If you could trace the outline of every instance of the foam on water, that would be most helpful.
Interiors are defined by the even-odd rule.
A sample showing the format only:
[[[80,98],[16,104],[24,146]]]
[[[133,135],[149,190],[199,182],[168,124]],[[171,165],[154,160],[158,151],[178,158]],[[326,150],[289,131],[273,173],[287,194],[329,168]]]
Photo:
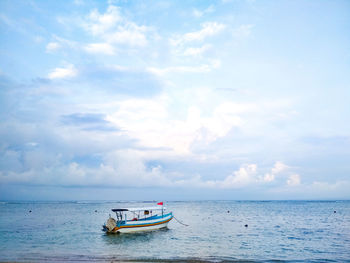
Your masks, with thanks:
[[[250,260],[252,262],[269,262],[273,260],[287,262],[317,262],[321,261],[340,262],[350,260],[350,201],[273,201],[269,202],[235,201],[168,202],[167,206],[177,218],[190,226],[182,226],[174,220],[170,222],[168,229],[142,233],[113,235],[107,235],[101,231],[101,226],[112,212],[111,208],[135,206],[140,207],[144,202],[87,202],[42,202],[38,203],[28,202],[0,202],[0,261],[43,261],[60,262],[65,261],[132,262],[237,262]]]

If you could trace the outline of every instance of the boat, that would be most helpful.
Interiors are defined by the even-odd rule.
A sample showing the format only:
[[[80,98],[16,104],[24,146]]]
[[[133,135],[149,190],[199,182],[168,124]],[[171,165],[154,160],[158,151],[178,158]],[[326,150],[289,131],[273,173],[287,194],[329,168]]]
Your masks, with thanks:
[[[103,226],[103,231],[107,233],[126,233],[144,231],[149,231],[164,228],[166,228],[168,224],[173,218],[172,212],[166,213],[166,207],[163,206],[163,202],[157,203],[157,206],[140,208],[123,208],[111,209],[116,215],[116,219],[110,216],[106,223]]]

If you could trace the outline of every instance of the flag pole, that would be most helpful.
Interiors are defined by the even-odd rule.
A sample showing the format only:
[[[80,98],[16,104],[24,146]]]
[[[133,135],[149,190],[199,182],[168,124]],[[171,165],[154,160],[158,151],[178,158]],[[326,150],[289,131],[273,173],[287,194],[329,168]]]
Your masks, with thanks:
[[[164,203],[162,200],[162,202],[158,202],[157,205],[162,205],[162,216],[163,218],[163,214],[164,208],[163,207]]]

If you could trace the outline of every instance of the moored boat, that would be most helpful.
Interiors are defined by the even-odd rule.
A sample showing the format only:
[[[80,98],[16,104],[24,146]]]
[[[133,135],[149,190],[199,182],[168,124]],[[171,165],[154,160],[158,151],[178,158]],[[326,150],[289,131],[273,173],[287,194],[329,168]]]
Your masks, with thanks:
[[[104,225],[102,230],[108,233],[126,233],[144,231],[148,231],[167,227],[170,220],[172,220],[173,216],[172,212],[166,213],[165,211],[166,209],[163,205],[163,201],[156,206],[152,207],[136,208],[125,208],[111,209],[116,215],[116,219],[110,216],[110,217]]]

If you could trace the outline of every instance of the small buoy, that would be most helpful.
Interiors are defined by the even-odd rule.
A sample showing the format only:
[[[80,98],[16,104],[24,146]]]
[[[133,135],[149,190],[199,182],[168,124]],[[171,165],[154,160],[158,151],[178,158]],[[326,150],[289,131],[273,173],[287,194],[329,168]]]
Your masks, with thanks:
[[[248,227],[248,224],[243,225],[246,227]]]
[[[336,211],[334,209],[334,213],[336,213]]]
[[[31,211],[33,210],[29,210],[29,213],[33,212]]]
[[[97,210],[94,211],[97,212]]]
[[[227,212],[228,213],[230,213],[229,209]]]

